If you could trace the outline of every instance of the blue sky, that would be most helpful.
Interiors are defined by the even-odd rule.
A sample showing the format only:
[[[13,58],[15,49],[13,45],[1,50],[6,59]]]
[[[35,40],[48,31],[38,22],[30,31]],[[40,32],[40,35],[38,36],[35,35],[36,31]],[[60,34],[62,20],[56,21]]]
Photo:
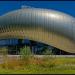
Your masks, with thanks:
[[[0,1],[0,15],[1,15],[10,11],[11,11],[21,8],[22,5],[31,6],[31,7],[44,8],[57,10],[63,12],[67,13],[75,17],[75,1]]]

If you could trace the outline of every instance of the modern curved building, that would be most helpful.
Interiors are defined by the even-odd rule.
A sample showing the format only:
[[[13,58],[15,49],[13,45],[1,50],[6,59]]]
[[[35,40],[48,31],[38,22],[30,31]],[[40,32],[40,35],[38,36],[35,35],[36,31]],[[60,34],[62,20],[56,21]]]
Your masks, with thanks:
[[[12,11],[1,16],[0,17],[0,39],[4,39],[15,38],[21,39],[28,38],[28,39],[37,41],[53,46],[67,52],[74,53],[75,53],[75,18],[67,14],[57,11],[47,9],[33,8],[22,8],[24,9],[20,9],[13,11]]]

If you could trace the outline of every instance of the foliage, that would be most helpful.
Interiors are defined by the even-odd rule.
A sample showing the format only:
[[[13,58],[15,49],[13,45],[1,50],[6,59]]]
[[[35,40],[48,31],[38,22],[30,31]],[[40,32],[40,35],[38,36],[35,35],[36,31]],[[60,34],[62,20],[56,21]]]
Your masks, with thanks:
[[[0,48],[0,55],[7,55],[9,53],[7,51],[9,50],[5,47],[1,47],[3,48]]]
[[[75,63],[75,58],[71,58],[59,57],[54,58],[56,57],[53,58],[51,57],[40,58],[36,57],[34,58],[35,57],[32,58],[28,61],[26,62],[29,62],[28,65],[23,63],[19,60],[14,59],[10,60],[7,60],[11,62],[6,62],[9,64],[7,66],[3,64],[0,64],[0,74],[6,73],[11,74],[16,74],[14,73],[19,74],[52,74],[50,73],[55,74],[69,74],[67,73],[73,74],[71,73],[75,74],[75,66],[72,66],[73,65],[74,61]],[[67,65],[68,63],[69,65],[67,67]],[[70,63],[71,64],[72,64],[71,66]],[[65,65],[66,64],[66,67]],[[9,68],[6,68],[7,67]]]
[[[44,47],[43,51],[43,55],[53,55],[52,50],[52,48]]]
[[[31,52],[30,47],[26,46],[24,46],[24,47],[20,49],[20,53],[21,57],[20,58],[26,62],[28,60],[29,60],[30,57],[32,53]]]

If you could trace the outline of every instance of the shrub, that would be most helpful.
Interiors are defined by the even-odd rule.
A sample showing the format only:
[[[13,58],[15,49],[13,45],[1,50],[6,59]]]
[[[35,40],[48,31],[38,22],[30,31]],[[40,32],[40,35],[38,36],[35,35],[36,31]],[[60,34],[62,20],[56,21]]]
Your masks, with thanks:
[[[29,60],[32,54],[30,48],[31,47],[25,46],[24,47],[20,49],[20,59],[24,62],[22,63],[28,64],[29,62]]]

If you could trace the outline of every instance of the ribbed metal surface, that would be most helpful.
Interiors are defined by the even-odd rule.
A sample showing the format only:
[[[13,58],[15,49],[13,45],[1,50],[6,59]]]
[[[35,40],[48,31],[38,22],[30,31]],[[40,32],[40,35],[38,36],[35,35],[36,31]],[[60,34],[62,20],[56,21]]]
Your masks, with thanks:
[[[11,37],[26,38],[24,37],[29,38],[35,40],[37,40],[51,45],[64,50],[70,52],[75,52],[75,18],[73,18],[73,17],[63,13],[57,11],[44,9],[34,8],[23,8],[25,9],[21,9],[7,13],[0,17],[0,38],[7,38],[5,37],[9,38]]]

